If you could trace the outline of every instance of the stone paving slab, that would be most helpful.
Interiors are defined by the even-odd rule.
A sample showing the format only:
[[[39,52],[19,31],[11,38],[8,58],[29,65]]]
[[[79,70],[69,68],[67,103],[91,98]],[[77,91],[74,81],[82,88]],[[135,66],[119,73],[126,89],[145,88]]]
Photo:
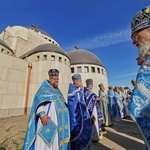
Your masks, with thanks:
[[[107,132],[108,133],[104,135],[103,139],[98,142],[94,142],[94,150],[146,150],[145,145],[142,139],[142,137],[139,131],[139,130],[134,122],[129,118],[127,119],[123,119],[122,121],[118,122],[114,122],[112,127],[106,127]]]

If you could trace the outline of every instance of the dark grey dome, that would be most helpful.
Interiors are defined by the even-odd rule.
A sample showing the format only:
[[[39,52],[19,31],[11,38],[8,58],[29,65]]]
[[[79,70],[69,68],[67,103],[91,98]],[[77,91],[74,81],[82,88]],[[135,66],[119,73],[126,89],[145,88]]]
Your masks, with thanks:
[[[78,50],[73,50],[68,52],[67,54],[71,62],[71,65],[82,64],[92,64],[96,65],[103,66],[102,62],[100,60],[97,56],[90,52],[86,50],[82,50],[76,49]]]
[[[13,50],[3,41],[0,39],[0,45],[4,46],[6,48],[12,52],[14,54]]]
[[[45,35],[53,39],[55,39],[53,37],[46,32],[38,28],[37,25],[32,25],[30,26],[26,26],[27,29],[30,29],[34,30],[34,31],[39,33],[40,32]]]
[[[19,57],[23,59],[27,56],[30,56],[37,53],[42,52],[53,52],[61,54],[67,57],[68,57],[61,47],[58,46],[50,43],[46,43],[48,44],[43,44],[38,46],[30,51],[26,53]]]

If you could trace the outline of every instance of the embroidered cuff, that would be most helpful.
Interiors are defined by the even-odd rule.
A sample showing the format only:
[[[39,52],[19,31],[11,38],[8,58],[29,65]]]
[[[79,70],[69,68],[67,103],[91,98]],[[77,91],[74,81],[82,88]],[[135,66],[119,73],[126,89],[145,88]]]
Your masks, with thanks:
[[[39,113],[39,116],[42,117],[46,115],[47,114],[43,111]]]

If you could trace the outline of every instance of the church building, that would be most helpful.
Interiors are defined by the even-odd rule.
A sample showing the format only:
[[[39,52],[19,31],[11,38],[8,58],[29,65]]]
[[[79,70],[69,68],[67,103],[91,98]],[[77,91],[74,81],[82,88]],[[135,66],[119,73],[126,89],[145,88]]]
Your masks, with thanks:
[[[85,86],[85,80],[92,77],[94,85],[93,90],[98,95],[98,84],[103,83],[106,89],[108,86],[107,73],[106,69],[98,57],[94,54],[87,50],[76,48],[67,52],[61,48],[58,42],[50,35],[44,31],[40,29],[35,25],[26,27],[20,26],[8,26],[0,35],[0,118],[5,117],[23,115],[29,114],[29,113],[33,100],[35,94],[42,82],[46,79],[48,79],[48,70],[54,68],[58,69],[60,71],[59,78],[59,87],[64,96],[67,102],[67,95],[68,91],[69,83],[72,82],[71,77],[73,74],[77,73],[81,74],[82,78],[83,85]]]

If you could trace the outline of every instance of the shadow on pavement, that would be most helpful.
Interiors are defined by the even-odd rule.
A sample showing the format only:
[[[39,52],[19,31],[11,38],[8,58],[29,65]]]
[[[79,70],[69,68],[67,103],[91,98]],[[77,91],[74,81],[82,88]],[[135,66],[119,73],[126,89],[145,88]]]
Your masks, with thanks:
[[[107,135],[105,135],[106,138],[110,140],[119,145],[127,150],[146,150],[145,145],[139,142],[123,136],[117,134],[113,132],[107,131]]]
[[[109,127],[117,131],[118,132],[120,132],[126,134],[130,136],[135,137],[139,139],[143,140],[141,135],[140,131],[137,126],[132,120],[133,119],[127,118],[129,119],[124,119],[119,122],[114,121],[114,125],[111,127]]]
[[[111,150],[111,149],[105,146],[98,142],[94,142],[93,144],[94,146],[94,150]]]
[[[114,121],[113,124],[114,125],[110,127],[106,127],[107,133],[108,134],[105,134],[103,139],[96,143],[95,141],[94,143],[94,150],[121,150],[120,148],[122,147],[123,150],[146,150],[145,144],[144,143],[140,132],[138,128],[134,122],[129,118],[125,119],[123,119],[119,122]]]

